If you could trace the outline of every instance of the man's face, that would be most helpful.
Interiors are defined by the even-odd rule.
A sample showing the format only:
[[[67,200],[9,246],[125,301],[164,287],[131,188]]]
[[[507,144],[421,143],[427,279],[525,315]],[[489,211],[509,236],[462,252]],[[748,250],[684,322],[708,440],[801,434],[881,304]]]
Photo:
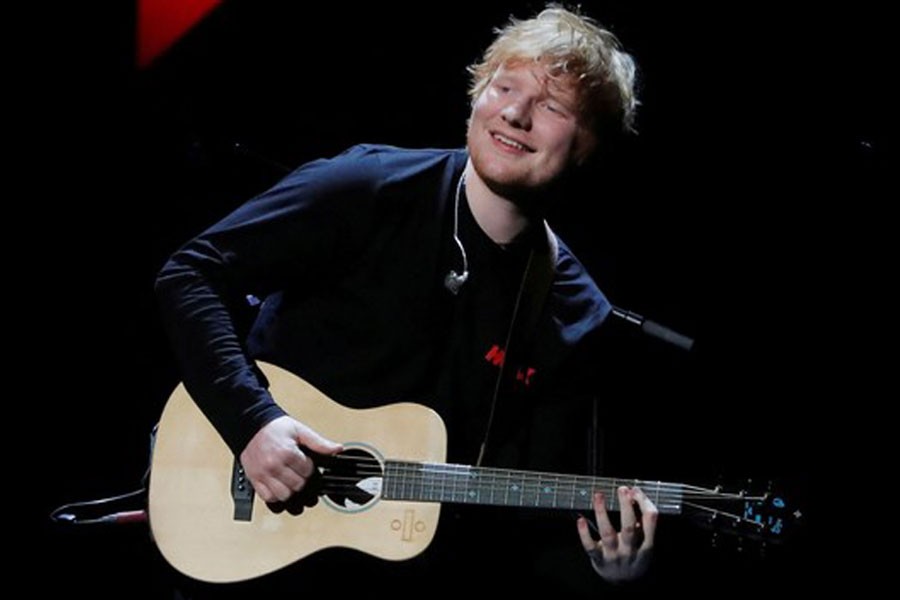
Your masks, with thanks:
[[[476,172],[494,192],[511,197],[543,187],[555,180],[572,165],[578,163],[590,153],[595,144],[594,136],[584,125],[577,109],[577,95],[573,84],[564,78],[552,79],[540,63],[530,63],[500,67],[473,106],[467,137],[470,156]]]

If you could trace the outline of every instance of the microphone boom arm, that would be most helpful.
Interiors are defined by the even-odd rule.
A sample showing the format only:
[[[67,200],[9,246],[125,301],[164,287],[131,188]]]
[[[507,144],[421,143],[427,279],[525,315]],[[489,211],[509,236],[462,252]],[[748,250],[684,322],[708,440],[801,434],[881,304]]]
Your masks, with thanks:
[[[692,349],[694,343],[693,339],[672,330],[651,320],[647,319],[636,313],[615,306],[611,306],[611,313],[617,317],[641,328],[642,332],[672,344],[684,350],[689,351]]]

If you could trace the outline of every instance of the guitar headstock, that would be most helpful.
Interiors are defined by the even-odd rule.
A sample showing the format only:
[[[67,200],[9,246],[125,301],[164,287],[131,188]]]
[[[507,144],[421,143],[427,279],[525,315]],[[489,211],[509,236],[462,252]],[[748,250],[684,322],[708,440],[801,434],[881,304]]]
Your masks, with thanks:
[[[802,521],[802,514],[799,508],[791,504],[786,495],[774,487],[771,482],[761,491],[753,491],[752,481],[742,488],[729,491],[720,486],[710,489],[691,486],[684,486],[683,514],[696,524],[713,532],[713,543],[717,545],[727,536],[736,540],[739,548],[743,548],[743,542],[747,540],[761,544],[780,544],[789,539]]]

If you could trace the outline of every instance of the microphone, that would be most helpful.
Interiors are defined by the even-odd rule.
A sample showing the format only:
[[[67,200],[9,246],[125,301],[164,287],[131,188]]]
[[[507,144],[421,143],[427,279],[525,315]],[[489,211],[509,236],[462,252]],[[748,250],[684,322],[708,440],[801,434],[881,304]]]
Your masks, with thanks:
[[[455,295],[459,292],[460,289],[467,279],[469,274],[468,270],[464,270],[462,274],[458,274],[455,270],[452,270],[445,276],[444,283],[445,288]]]
[[[611,306],[611,313],[617,317],[640,327],[643,332],[679,347],[687,351],[691,350],[694,343],[693,339],[678,333],[668,328],[653,321],[649,320],[638,314],[620,308],[615,306]]]
[[[463,272],[459,275],[455,270],[451,270],[444,278],[444,287],[454,295],[457,295],[460,289],[469,276],[467,254],[458,234],[459,204],[460,198],[460,193],[465,181],[465,172],[460,177],[456,188],[454,214],[453,235],[453,239],[458,249],[463,265]]]

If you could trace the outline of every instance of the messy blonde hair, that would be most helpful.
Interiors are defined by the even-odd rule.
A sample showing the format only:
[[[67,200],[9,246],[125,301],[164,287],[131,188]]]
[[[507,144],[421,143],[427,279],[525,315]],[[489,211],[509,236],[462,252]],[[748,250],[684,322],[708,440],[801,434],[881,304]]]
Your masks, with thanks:
[[[481,61],[467,68],[472,77],[469,94],[473,102],[481,95],[498,69],[504,65],[533,61],[544,64],[552,78],[563,78],[576,82],[580,114],[592,128],[599,133],[611,126],[624,132],[634,132],[635,111],[638,103],[635,92],[636,67],[633,58],[622,50],[617,38],[590,18],[552,4],[533,18],[525,21],[512,18],[506,27],[495,31],[499,35],[485,52]]]

